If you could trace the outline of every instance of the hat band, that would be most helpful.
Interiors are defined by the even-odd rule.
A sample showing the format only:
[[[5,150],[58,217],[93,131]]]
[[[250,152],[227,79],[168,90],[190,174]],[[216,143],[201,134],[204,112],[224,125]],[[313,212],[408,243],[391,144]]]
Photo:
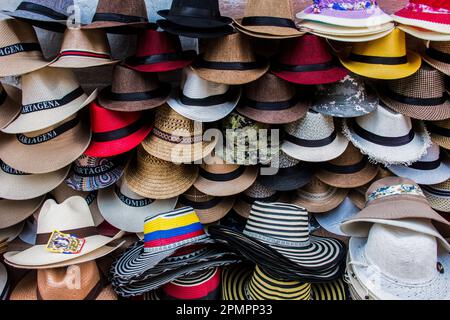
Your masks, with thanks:
[[[352,174],[357,173],[363,170],[366,166],[368,162],[368,158],[367,157],[363,157],[363,159],[359,162],[355,164],[346,166],[335,165],[327,162],[328,163],[323,163],[322,166],[324,170],[332,173],[341,174]]]
[[[348,59],[352,61],[357,62],[371,64],[392,65],[399,65],[406,64],[408,63],[408,59],[407,55],[402,56],[398,57],[383,57],[371,56],[361,55],[353,53],[351,53]]]
[[[218,205],[222,200],[222,198],[218,197],[214,197],[214,198],[208,201],[199,202],[188,200],[184,195],[180,195],[179,202],[186,206],[189,206],[199,210],[205,210],[210,209]]]
[[[139,101],[143,101],[155,99],[167,96],[170,92],[171,88],[170,84],[160,82],[158,89],[151,90],[144,92],[120,93],[112,92],[111,86],[107,87],[102,93],[104,97],[110,100],[115,101],[128,102]]]
[[[254,100],[251,99],[247,97],[243,99],[242,104],[244,106],[255,109],[259,110],[268,111],[276,111],[289,109],[296,105],[299,101],[299,96],[300,95],[296,94],[291,99],[283,101],[273,102],[262,102]]]
[[[109,161],[108,164],[98,166],[94,167],[76,166],[74,166],[73,170],[75,174],[81,177],[93,177],[101,175],[106,174],[114,170],[118,167],[120,166],[118,165],[120,164]]]
[[[302,171],[303,171],[300,164],[298,164],[296,165],[291,167],[283,168],[279,168],[279,170],[276,176],[290,176],[298,173]],[[308,168],[309,171],[312,168]]]
[[[66,105],[72,102],[80,97],[86,93],[84,91],[80,86],[73,91],[68,94],[62,98],[57,100],[51,100],[39,102],[34,103],[22,106],[21,114],[26,114],[53,109]]]
[[[17,43],[19,44],[15,44],[0,48],[0,57],[2,57],[11,55],[24,52],[29,52],[36,51],[43,52],[39,43]]]
[[[89,207],[93,202],[94,202],[97,197],[98,193],[98,190],[96,190],[91,192],[86,196],[85,200]]]
[[[323,147],[331,144],[337,137],[337,132],[335,129],[330,136],[326,138],[318,140],[307,140],[296,137],[289,134],[286,135],[285,139],[290,142],[302,147],[315,148]]]
[[[355,122],[353,128],[354,132],[359,136],[364,139],[372,143],[379,145],[390,147],[402,146],[406,145],[412,141],[415,137],[415,133],[413,129],[410,130],[408,134],[404,136],[394,137],[386,137],[377,135],[366,130],[359,126],[359,124]]]
[[[423,161],[419,161],[414,163],[409,166],[409,168],[420,170],[434,170],[438,168],[441,164],[441,156],[440,158],[434,161],[426,161],[428,162]]]
[[[426,49],[426,54],[430,57],[441,62],[445,63],[450,64],[450,54],[448,53],[442,52],[437,50],[437,49],[431,47]]]
[[[120,188],[116,185],[115,188],[115,193],[120,200],[121,202],[130,207],[139,208],[145,207],[153,203],[153,200],[148,198],[140,199],[135,199],[128,197],[121,192]]]
[[[3,89],[0,93],[0,106],[4,104],[6,100],[8,95],[7,94],[6,90]]]
[[[301,248],[308,247],[312,244],[310,240],[302,241],[292,241],[286,240],[276,239],[272,237],[268,237],[255,232],[249,231],[246,228],[243,233],[248,236],[261,241],[265,243],[270,243],[270,245],[275,245],[285,247],[296,247]]]
[[[84,227],[86,228],[82,228],[67,230],[57,230],[63,233],[70,234],[79,238],[84,238],[98,235],[98,230],[94,227]],[[53,232],[51,233],[40,233],[36,235],[36,245],[46,245],[48,242]]]
[[[226,182],[234,180],[238,178],[244,174],[246,170],[246,166],[238,166],[240,167],[231,172],[222,174],[219,174],[208,172],[202,168],[200,168],[199,173],[199,175],[203,178],[207,180],[218,182]]]
[[[251,197],[245,194],[241,194],[240,196],[241,200],[242,200],[248,204],[252,204],[258,201],[268,203],[277,201],[280,197],[282,195],[278,192],[276,192],[276,193],[270,196],[262,198],[257,198]]]
[[[241,24],[244,26],[264,26],[283,27],[288,28],[297,29],[294,21],[291,19],[275,17],[263,16],[249,16],[243,18]]]
[[[443,95],[441,97],[431,98],[421,98],[409,97],[392,91],[392,90],[388,89],[385,93],[390,98],[398,102],[410,105],[425,106],[436,106],[444,104],[448,99],[449,98],[447,93],[443,91]]]
[[[30,175],[29,173],[26,173],[15,169],[9,166],[1,160],[0,161],[0,167],[2,171],[8,174],[13,175],[21,176]]]
[[[66,50],[68,51],[63,51],[59,53],[57,57],[55,58],[55,62],[61,59],[61,58],[70,56],[75,57],[80,57],[95,58],[100,59],[111,60],[111,55],[107,54],[101,54],[87,51],[77,50]]]
[[[35,137],[28,137],[22,134],[17,134],[16,137],[19,142],[25,145],[35,145],[44,143],[54,139],[72,129],[79,124],[79,118],[75,118],[63,124],[59,127],[53,130],[40,135]]]
[[[422,186],[422,188],[425,192],[433,196],[442,197],[450,197],[450,189],[449,191],[445,190],[441,190],[433,188],[429,186],[425,186],[426,185]]]
[[[40,5],[35,3],[27,2],[21,2],[21,4],[17,7],[16,11],[20,10],[22,11],[26,11],[42,15],[55,20],[67,20],[68,16],[59,12],[57,12],[45,6]]]
[[[430,133],[450,138],[450,129],[440,127],[430,122],[429,121],[426,125],[427,128]]]
[[[336,67],[336,63],[332,60],[329,61],[324,63],[323,63],[304,65],[290,65],[277,62],[275,62],[272,66],[272,70],[276,71],[295,72],[313,72],[324,71],[329,70]]]
[[[153,130],[152,134],[162,140],[170,143],[177,144],[182,144],[191,145],[197,143],[199,143],[203,141],[203,135],[191,136],[188,137],[184,136],[178,136],[167,133],[155,127]]]
[[[249,62],[226,62],[208,61],[203,59],[200,55],[197,60],[193,64],[193,68],[201,68],[218,70],[237,71],[253,70],[258,69],[264,67],[265,63],[263,59],[258,56],[257,61]]]
[[[366,205],[367,205],[376,200],[388,197],[402,195],[408,195],[425,197],[420,187],[416,185],[406,184],[399,184],[401,185],[396,185],[383,187],[376,190],[369,194],[367,198]]]
[[[111,22],[128,23],[143,23],[148,22],[147,18],[135,16],[119,14],[115,13],[96,13],[93,18],[91,22],[100,22],[107,21]]]
[[[137,56],[126,58],[125,63],[132,66],[145,65],[175,61],[193,60],[196,56],[196,52],[190,49],[189,51],[169,53],[159,54],[147,56],[139,57]]]
[[[217,11],[205,8],[201,8],[188,6],[176,6],[178,7],[173,7],[170,9],[169,16],[184,16],[188,17],[209,18],[213,18],[220,17],[220,16]]]
[[[226,103],[234,99],[238,92],[238,87],[229,87],[226,93],[218,95],[211,96],[204,98],[193,98],[187,97],[182,91],[180,94],[179,99],[184,105],[193,106],[206,107],[218,105]]]
[[[106,132],[101,132],[93,133],[92,136],[92,140],[96,142],[108,142],[121,139],[129,136],[135,133],[141,129],[146,124],[147,120],[145,118],[141,118],[126,127],[117,130]]]

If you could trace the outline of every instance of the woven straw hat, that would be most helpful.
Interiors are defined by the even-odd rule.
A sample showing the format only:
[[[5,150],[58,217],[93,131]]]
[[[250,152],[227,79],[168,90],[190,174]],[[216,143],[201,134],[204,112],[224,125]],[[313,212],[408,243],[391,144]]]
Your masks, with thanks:
[[[279,78],[271,73],[267,73],[256,81],[247,85],[244,90],[244,96],[241,100],[237,109],[239,113],[253,120],[264,123],[273,124],[283,124],[297,121],[305,115],[310,105],[306,98],[302,96],[297,87],[290,83]]]
[[[35,71],[45,67],[50,63],[45,60],[35,31],[31,25],[25,22],[12,19],[0,20],[0,32],[2,36],[0,40],[0,77],[20,75]]]
[[[178,196],[188,190],[194,183],[198,175],[198,168],[192,165],[181,164],[177,165],[171,162],[165,161],[148,154],[141,145],[137,150],[137,157],[132,160],[126,169],[125,176],[125,180],[130,189],[134,192],[142,196],[152,199],[166,199]]]
[[[194,62],[192,66],[195,72],[201,77],[209,81],[219,83],[231,85],[240,85],[252,82],[263,76],[267,71],[270,65],[264,59],[255,55],[252,50],[250,45],[249,38],[239,33],[235,33],[227,36],[215,39],[207,40],[200,56]]]
[[[385,83],[385,87],[379,92],[380,99],[390,108],[400,113],[416,119],[436,121],[450,118],[450,100],[445,88],[445,77],[441,72],[427,65],[423,65],[415,74],[407,78],[397,80],[393,80]]]
[[[432,122],[427,122],[427,128],[431,135],[431,138],[433,142],[446,149],[450,149],[450,120],[448,120],[450,119]]]
[[[189,163],[197,161],[211,154],[217,143],[216,139],[209,142],[203,140],[203,134],[204,126],[182,116],[168,106],[164,105],[156,111],[154,127],[152,132],[141,144],[147,152],[152,155],[166,161],[170,161],[176,163]]]
[[[4,199],[0,200],[0,214],[1,218],[0,225],[0,229],[4,229],[12,227],[22,222],[30,217],[41,205],[44,201],[46,197],[43,196],[28,200],[17,201],[15,200],[8,200]]]
[[[450,212],[450,179],[441,183],[433,185],[426,186],[422,186],[423,191],[429,203],[433,209],[438,210],[444,212]]]
[[[72,28],[68,28],[65,32],[60,52],[50,65],[50,67],[67,68],[84,68],[107,65],[113,64],[119,62],[112,60],[110,48],[106,34],[103,30],[91,30]]]
[[[430,42],[428,47],[422,52],[422,56],[425,61],[432,66],[447,75],[450,75],[450,43],[449,41],[444,41]]]
[[[423,29],[419,27],[412,26],[400,24],[398,27],[401,30],[417,38],[428,41],[450,41],[450,34],[448,33],[443,33],[437,32],[430,30]]]
[[[41,270],[37,270],[37,274],[30,272],[20,281],[11,293],[10,300],[117,300],[117,296],[111,286],[107,284],[95,261],[74,265],[65,268],[52,268]],[[72,282],[70,282],[75,274],[80,276],[79,280],[80,288],[75,289],[71,287]]]
[[[147,110],[155,108],[165,103],[169,97],[171,86],[169,83],[160,82],[156,73],[142,73],[131,69],[122,65],[117,65],[114,69],[112,78],[113,80],[112,85],[102,90],[99,97],[99,102],[101,106],[108,109],[117,111],[130,112]]]
[[[91,102],[96,98],[97,92],[95,91],[88,97],[79,84],[75,75],[71,70],[56,68],[45,68],[25,75],[21,77],[22,91],[22,108],[21,113],[13,122],[3,129],[3,132],[12,134],[36,131],[52,126],[68,118],[76,113]]]
[[[20,114],[21,106],[21,98],[22,94],[21,90],[15,87],[0,83],[0,130],[7,126]]]

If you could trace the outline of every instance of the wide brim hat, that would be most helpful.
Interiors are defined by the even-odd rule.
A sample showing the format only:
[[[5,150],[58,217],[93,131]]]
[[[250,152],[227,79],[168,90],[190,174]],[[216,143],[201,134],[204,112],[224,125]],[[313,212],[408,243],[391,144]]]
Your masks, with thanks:
[[[216,202],[213,207],[205,208],[195,208],[195,202],[191,201],[187,204],[184,195],[178,199],[178,207],[193,206],[197,214],[200,221],[203,225],[214,223],[224,218],[233,208],[235,201],[235,197],[225,197],[215,198],[210,201]],[[199,202],[200,207],[202,204],[202,202]]]
[[[442,33],[429,30],[413,26],[399,24],[398,27],[401,30],[417,38],[428,41],[450,41],[450,34],[446,33]]]
[[[305,195],[299,196],[301,195],[297,194],[292,201],[292,203],[300,206],[306,208],[307,212],[318,213],[322,213],[330,211],[338,207],[346,198],[349,190],[341,188],[331,188],[331,194],[327,194],[324,198],[319,194],[311,194],[311,198]]]
[[[223,16],[209,17],[200,17],[184,15],[175,15],[171,14],[171,10],[163,10],[157,11],[157,14],[171,22],[175,24],[189,28],[199,28],[199,29],[203,28],[207,29],[224,27],[229,25],[232,23],[232,19],[228,17]],[[189,8],[186,9],[188,12]]]
[[[40,208],[46,197],[42,196],[33,199],[20,201],[8,200],[0,200],[0,229],[4,229],[9,228],[18,224],[22,222],[28,218]]]
[[[430,56],[427,51],[426,48],[422,48],[420,52],[424,61],[436,69],[445,74],[448,76],[450,75],[450,59],[446,62],[440,61]],[[445,55],[446,53],[440,51],[436,51],[441,54]],[[449,100],[445,101],[449,104],[450,104]],[[450,119],[450,116],[446,117]],[[449,35],[449,40],[450,38],[450,33]]]
[[[4,84],[0,84],[0,88],[3,87],[6,97],[3,102],[0,96],[0,104],[1,108],[0,117],[0,130],[6,127],[20,114],[21,110],[21,98],[22,94],[21,90],[15,87],[8,85]]]
[[[316,176],[317,178],[328,185],[339,188],[354,188],[362,186],[368,183],[374,179],[377,175],[379,171],[379,167],[367,161],[366,165],[359,171],[355,173],[337,173],[329,171],[323,168],[321,168],[317,171]]]
[[[450,24],[448,21],[448,13],[430,12],[418,12],[405,8],[396,12],[393,16],[393,20],[401,24],[418,27],[429,30],[441,33],[450,34]]]
[[[160,28],[167,32],[172,34],[186,37],[191,38],[205,39],[216,38],[234,33],[234,28],[228,25],[224,26],[224,27],[203,29],[205,28],[188,28],[184,26],[176,24],[168,20],[158,20],[157,23]]]
[[[402,177],[408,178],[416,182],[421,185],[430,185],[437,184],[441,183],[450,179],[450,159],[447,157],[441,160],[439,165],[437,168],[430,170],[421,170],[406,166],[394,165],[387,167],[388,171],[389,170],[397,176]]]
[[[334,209],[324,213],[314,215],[314,217],[321,227],[327,231],[333,234],[340,236],[348,236],[343,232],[341,231],[340,227],[343,221],[345,221],[351,218],[357,214],[361,210],[347,197],[339,206]]]

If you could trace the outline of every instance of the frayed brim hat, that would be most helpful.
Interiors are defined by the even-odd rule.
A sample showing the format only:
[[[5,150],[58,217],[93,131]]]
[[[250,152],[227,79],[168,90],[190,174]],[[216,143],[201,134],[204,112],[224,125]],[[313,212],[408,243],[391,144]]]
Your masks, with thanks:
[[[1,222],[0,225],[0,229],[4,229],[12,227],[22,222],[28,218],[36,212],[44,201],[46,197],[42,196],[33,199],[20,201],[10,200],[0,200],[0,218]]]
[[[157,23],[159,27],[163,30],[167,32],[175,35],[182,36],[190,38],[207,39],[211,39],[233,34],[235,31],[233,27],[228,25],[223,27],[215,28],[201,29],[203,28],[190,28],[180,25],[174,23],[168,20],[158,20]]]
[[[21,90],[15,87],[4,84],[0,84],[0,130],[6,127],[20,114],[21,108],[21,98],[22,94]]]

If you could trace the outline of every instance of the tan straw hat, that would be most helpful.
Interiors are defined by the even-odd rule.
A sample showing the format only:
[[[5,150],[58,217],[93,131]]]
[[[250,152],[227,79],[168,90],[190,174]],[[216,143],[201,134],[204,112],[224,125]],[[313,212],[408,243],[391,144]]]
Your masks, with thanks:
[[[450,212],[450,180],[437,184],[431,185],[424,186],[426,185],[421,186],[424,193],[431,207],[436,210],[443,212]]]
[[[22,222],[28,218],[40,207],[44,200],[46,196],[43,196],[32,199],[19,201],[2,199],[0,201],[0,229],[4,229],[9,228]]]
[[[0,130],[7,126],[19,115],[21,108],[21,98],[22,94],[21,90],[15,87],[0,83]]]
[[[435,68],[447,75],[450,75],[450,41],[430,41],[428,48],[425,48],[422,52],[422,56],[423,60]]]
[[[437,121],[433,122],[427,122],[427,130],[430,132],[432,141],[442,147],[448,150],[450,149],[450,119],[446,119],[446,120]]]
[[[144,197],[152,199],[166,199],[178,196],[188,190],[194,183],[198,175],[198,169],[196,166],[183,164],[179,165],[157,158],[147,153],[143,147],[139,146],[137,149],[137,156],[129,164],[126,169],[124,178],[130,190]]]
[[[148,153],[163,160],[178,163],[189,163],[197,161],[211,154],[217,143],[216,139],[209,141],[203,141],[203,125],[195,122],[182,116],[167,105],[164,105],[156,111],[154,127],[151,133],[141,144]]]

